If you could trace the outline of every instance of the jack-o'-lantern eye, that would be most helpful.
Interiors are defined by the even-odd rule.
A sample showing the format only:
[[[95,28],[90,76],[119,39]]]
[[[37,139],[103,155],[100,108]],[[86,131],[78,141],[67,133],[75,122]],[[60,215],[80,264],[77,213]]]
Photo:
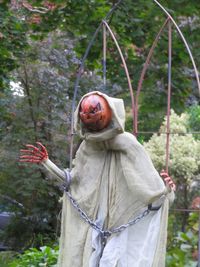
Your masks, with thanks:
[[[101,107],[100,103],[98,103],[94,111],[94,113],[100,111],[101,111]]]
[[[111,121],[112,113],[111,109],[107,101],[104,97],[97,94],[91,94],[93,95],[86,96],[82,101],[80,105],[79,115],[82,122],[85,126],[88,129],[92,131],[98,131],[103,129],[107,127]]]

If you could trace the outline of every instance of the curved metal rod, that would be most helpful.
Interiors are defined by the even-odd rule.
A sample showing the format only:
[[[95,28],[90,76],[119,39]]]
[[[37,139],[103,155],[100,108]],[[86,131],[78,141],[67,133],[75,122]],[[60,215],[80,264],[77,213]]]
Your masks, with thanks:
[[[184,43],[189,55],[192,62],[195,73],[196,78],[197,82],[198,89],[199,91],[199,96],[200,94],[200,83],[199,74],[197,69],[196,64],[195,62],[189,46],[182,32],[177,24],[173,18],[169,13],[157,0],[153,0],[164,12],[170,19],[173,23],[182,39]]]
[[[101,22],[94,33],[90,41],[83,57],[77,74],[75,83],[74,88],[74,93],[72,103],[72,108],[71,121],[71,125],[70,148],[70,170],[72,167],[73,150],[74,136],[74,113],[76,104],[76,100],[78,91],[79,84],[82,73],[84,69],[85,61],[94,42],[98,33],[101,28],[102,24],[102,20]],[[107,14],[104,20],[107,20],[115,10],[121,3],[124,0],[119,0],[110,10]]]
[[[103,67],[103,83],[105,90],[106,88],[106,66],[107,68],[106,64],[106,60],[107,44],[107,40],[106,31],[106,27],[104,23],[103,25],[103,63],[102,61]]]
[[[96,30],[88,46],[84,55],[80,66],[78,71],[74,87],[74,92],[72,104],[71,122],[70,141],[70,171],[72,168],[73,148],[74,138],[74,114],[76,105],[76,101],[78,90],[80,80],[82,73],[84,69],[85,61],[93,44],[96,37],[98,33],[101,28],[102,24],[102,21]]]
[[[166,164],[165,162],[166,171],[168,174],[169,164],[170,146],[170,117],[171,99],[171,86],[172,68],[172,28],[171,21],[169,21],[168,26],[168,90],[167,107],[167,119],[166,130],[167,134],[166,139]]]
[[[134,114],[135,106],[133,90],[130,77],[129,72],[127,67],[126,62],[122,53],[121,48],[120,48],[118,43],[114,34],[109,26],[106,21],[103,21],[103,23],[107,28],[117,48],[121,58],[125,71],[128,83],[131,99],[132,106],[133,122],[133,130],[134,128]]]
[[[135,101],[135,106],[134,123],[134,132],[137,137],[138,131],[138,100],[140,92],[142,88],[142,86],[146,72],[148,68],[150,62],[155,48],[162,33],[170,19],[169,16],[165,21],[157,35],[150,50],[143,68],[142,70],[138,84]]]

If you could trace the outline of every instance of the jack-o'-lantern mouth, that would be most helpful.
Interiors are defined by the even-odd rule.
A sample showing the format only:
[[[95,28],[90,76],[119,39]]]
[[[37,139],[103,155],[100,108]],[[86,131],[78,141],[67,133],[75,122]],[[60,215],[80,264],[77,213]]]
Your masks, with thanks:
[[[85,127],[89,130],[92,131],[99,131],[107,127],[111,120],[112,114],[112,112],[110,108],[108,103],[104,97],[97,94],[91,94],[93,95],[86,96],[82,101],[80,105],[79,114],[80,119]]]

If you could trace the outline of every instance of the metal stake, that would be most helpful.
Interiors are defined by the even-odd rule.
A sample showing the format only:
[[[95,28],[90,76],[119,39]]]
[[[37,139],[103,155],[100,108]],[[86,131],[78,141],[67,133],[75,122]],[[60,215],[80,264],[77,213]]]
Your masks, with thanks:
[[[166,128],[167,126],[166,133],[167,131],[166,149],[166,170],[168,173],[169,161],[169,151],[170,133],[170,115],[171,97],[171,87],[172,63],[172,36],[171,21],[169,21],[168,24],[168,60],[168,91],[167,108],[167,123]]]
[[[104,89],[106,89],[106,56],[107,44],[106,31],[106,27],[104,23],[103,26],[103,79]]]

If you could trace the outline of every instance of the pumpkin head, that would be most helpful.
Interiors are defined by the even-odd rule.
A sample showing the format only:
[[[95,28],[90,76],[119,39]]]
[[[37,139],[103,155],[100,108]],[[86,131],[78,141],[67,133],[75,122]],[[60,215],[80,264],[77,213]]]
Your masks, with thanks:
[[[111,121],[112,113],[111,109],[108,103],[104,97],[97,94],[92,94],[90,95],[85,97],[80,104],[79,115],[82,122],[87,129],[91,131],[99,131],[107,127]]]

